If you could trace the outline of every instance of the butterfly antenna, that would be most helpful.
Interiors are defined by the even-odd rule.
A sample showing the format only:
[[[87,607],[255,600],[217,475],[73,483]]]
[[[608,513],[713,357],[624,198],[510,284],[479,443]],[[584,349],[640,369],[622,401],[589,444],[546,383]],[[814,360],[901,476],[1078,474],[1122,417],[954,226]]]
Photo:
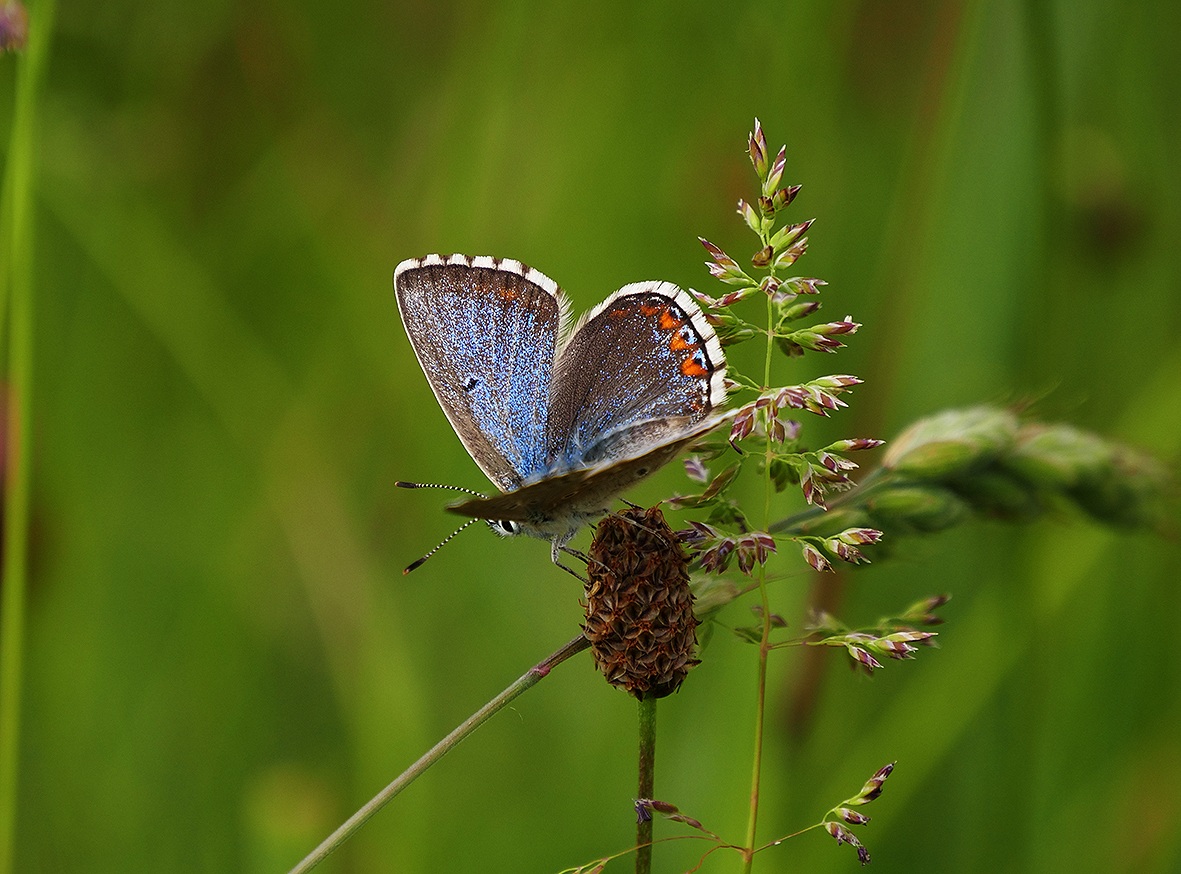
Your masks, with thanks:
[[[396,481],[394,486],[409,489],[432,488],[446,489],[463,492],[478,497],[486,500],[486,496],[476,491],[463,487],[448,484],[426,483],[421,483],[402,481]]]
[[[420,558],[413,562],[404,569],[403,574],[408,574],[422,565],[427,560],[431,557],[448,542],[465,529],[478,520],[475,518],[470,519],[449,535],[433,548]]]
[[[453,485],[432,483],[421,483],[402,481],[396,481],[395,486],[408,489],[437,488],[463,492],[484,499],[486,495],[467,488]],[[478,519],[473,518],[467,521],[428,552],[405,568],[403,573],[407,574],[419,567],[447,543],[470,525]]]

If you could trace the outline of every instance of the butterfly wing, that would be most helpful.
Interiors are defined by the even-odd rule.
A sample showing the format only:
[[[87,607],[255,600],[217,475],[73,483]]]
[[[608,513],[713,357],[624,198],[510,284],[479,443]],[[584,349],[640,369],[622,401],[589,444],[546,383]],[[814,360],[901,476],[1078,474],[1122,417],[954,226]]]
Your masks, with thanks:
[[[556,346],[566,314],[566,304],[559,286],[539,272],[516,261],[455,255],[445,258],[436,255],[403,261],[395,270],[394,286],[400,314],[418,361],[439,403],[469,454],[502,492],[518,488],[525,478],[545,467],[547,407]]]
[[[531,534],[547,538],[560,537],[606,512],[615,498],[669,462],[683,449],[735,415],[731,411],[691,424],[683,420],[668,423],[668,428],[679,428],[678,436],[671,438],[663,431],[663,440],[634,455],[605,461],[595,466],[576,469],[559,476],[545,478],[504,495],[467,501],[448,508],[450,512],[483,519],[513,521],[528,527]]]
[[[558,353],[555,374],[550,393],[550,411],[547,438],[548,453],[564,466],[575,468],[640,454],[663,441],[678,440],[708,418],[725,400],[725,359],[713,329],[690,296],[669,282],[644,282],[625,286],[588,314]]]

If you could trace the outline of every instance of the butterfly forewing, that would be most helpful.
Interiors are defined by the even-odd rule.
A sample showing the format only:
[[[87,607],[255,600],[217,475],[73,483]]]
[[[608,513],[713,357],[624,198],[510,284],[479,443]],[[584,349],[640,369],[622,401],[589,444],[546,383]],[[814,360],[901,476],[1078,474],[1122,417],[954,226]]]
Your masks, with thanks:
[[[546,467],[544,434],[556,341],[564,314],[564,300],[555,282],[518,262],[480,258],[434,256],[402,262],[395,272],[394,284],[400,314],[416,355],[438,401],[464,445],[481,469],[503,492],[518,488],[526,477]]]

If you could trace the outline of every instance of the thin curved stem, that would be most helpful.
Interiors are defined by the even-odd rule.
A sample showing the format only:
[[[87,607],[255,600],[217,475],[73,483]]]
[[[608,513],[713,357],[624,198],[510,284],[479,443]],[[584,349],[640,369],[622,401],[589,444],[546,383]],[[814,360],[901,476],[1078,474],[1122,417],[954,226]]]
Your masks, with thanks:
[[[337,829],[288,873],[302,874],[311,870],[346,840],[392,799],[436,762],[517,697],[539,682],[557,665],[590,646],[589,639],[580,635],[528,671],[445,737]]]

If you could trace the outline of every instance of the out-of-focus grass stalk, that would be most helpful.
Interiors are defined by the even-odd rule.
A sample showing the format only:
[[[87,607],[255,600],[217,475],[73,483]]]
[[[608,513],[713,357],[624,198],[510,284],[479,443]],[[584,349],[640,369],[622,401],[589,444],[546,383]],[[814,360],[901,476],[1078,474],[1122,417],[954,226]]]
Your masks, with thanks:
[[[5,455],[2,593],[0,604],[0,874],[13,871],[18,785],[19,737],[26,591],[29,475],[31,463],[29,450],[33,314],[32,263],[33,194],[35,174],[37,97],[46,64],[54,13],[54,0],[40,0],[29,10],[28,41],[25,53],[15,59],[17,66],[13,122],[0,204],[0,332],[8,351]]]

